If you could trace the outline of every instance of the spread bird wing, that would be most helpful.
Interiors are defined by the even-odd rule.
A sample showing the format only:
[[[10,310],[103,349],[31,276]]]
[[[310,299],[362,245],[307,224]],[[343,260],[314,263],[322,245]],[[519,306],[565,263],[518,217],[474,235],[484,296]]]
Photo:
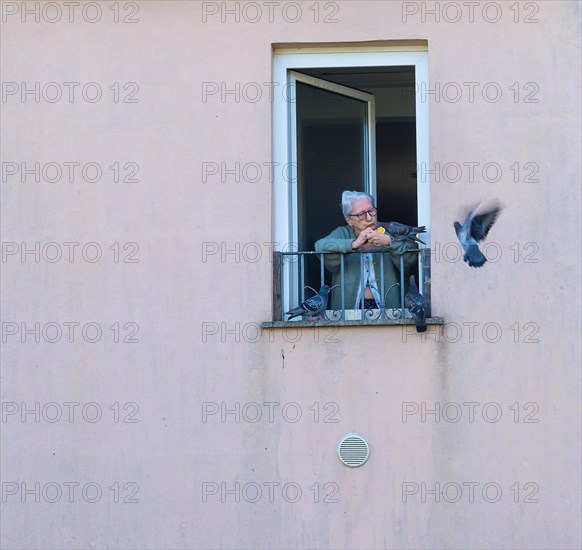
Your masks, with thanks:
[[[496,207],[493,209],[482,213],[473,217],[471,224],[470,235],[478,242],[486,238],[491,228],[496,221],[501,211],[501,207]]]

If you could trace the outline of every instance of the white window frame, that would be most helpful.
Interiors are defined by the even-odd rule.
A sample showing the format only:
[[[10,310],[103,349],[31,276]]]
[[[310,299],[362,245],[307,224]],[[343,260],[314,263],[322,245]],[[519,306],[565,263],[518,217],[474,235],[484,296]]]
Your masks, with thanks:
[[[294,104],[292,109],[293,94],[291,73],[300,68],[414,66],[416,89],[429,89],[428,56],[427,46],[389,46],[363,49],[355,46],[334,49],[320,48],[283,49],[274,51],[273,70],[273,82],[278,84],[273,100],[273,152],[274,172],[272,197],[274,250],[286,252],[296,251],[297,233],[296,221],[297,171],[293,164],[296,154]],[[429,103],[422,100],[422,95],[415,92],[416,122],[416,149],[418,166],[429,166]],[[422,238],[430,248],[430,181],[422,181],[417,178],[417,202],[418,224],[429,228]],[[281,296],[285,310],[292,306],[289,301],[296,301],[297,297],[291,297],[288,286],[295,277],[288,263],[284,270]],[[375,176],[370,183],[375,187]]]

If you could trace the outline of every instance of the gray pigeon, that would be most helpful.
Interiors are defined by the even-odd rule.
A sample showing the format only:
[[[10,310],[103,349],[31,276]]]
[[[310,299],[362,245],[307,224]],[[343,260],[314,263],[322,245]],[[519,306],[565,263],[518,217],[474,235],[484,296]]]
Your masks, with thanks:
[[[457,221],[454,222],[454,227],[459,241],[465,252],[464,259],[471,267],[482,267],[486,261],[485,257],[478,247],[478,242],[484,240],[501,212],[502,207],[497,203],[489,209],[482,212],[478,213],[481,203],[470,212],[462,225]]]
[[[290,315],[288,321],[298,316],[305,316],[311,319],[318,318],[325,312],[327,306],[329,291],[339,285],[335,285],[331,288],[326,284],[321,287],[318,293],[305,301],[303,303],[287,312],[286,315]]]
[[[423,241],[416,237],[416,234],[426,232],[426,227],[422,226],[418,227],[406,225],[398,222],[377,222],[378,227],[383,227],[390,236],[392,240],[397,241],[411,240],[411,241],[425,244]]]
[[[427,332],[426,319],[426,315],[423,296],[419,292],[416,284],[414,275],[410,275],[410,284],[409,289],[404,298],[405,305],[411,314],[415,322],[417,332]]]

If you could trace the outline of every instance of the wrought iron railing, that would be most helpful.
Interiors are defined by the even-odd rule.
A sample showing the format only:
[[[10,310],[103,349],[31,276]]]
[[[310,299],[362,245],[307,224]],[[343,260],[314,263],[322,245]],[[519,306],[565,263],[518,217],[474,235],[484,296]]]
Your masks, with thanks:
[[[430,281],[430,249],[422,247],[403,251],[399,256],[399,281],[387,286],[385,279],[384,261],[379,262],[379,273],[375,272],[381,303],[376,309],[366,309],[362,298],[360,308],[355,310],[346,303],[345,268],[347,255],[360,254],[360,297],[364,297],[364,254],[381,255],[395,255],[388,250],[372,251],[357,251],[342,253],[333,251],[329,252],[302,251],[296,252],[274,252],[273,263],[273,321],[286,321],[285,311],[300,304],[315,293],[331,276],[330,270],[326,274],[325,255],[340,255],[339,278],[339,287],[332,290],[341,294],[341,308],[332,308],[330,295],[325,316],[326,320],[331,322],[349,320],[374,321],[405,319],[410,316],[405,307],[404,300],[409,274],[416,274],[417,284],[424,298],[427,319],[431,314]],[[306,258],[315,257],[319,259],[319,284],[312,275],[309,281],[306,272]],[[399,289],[399,307],[386,306],[388,292],[395,286]],[[416,263],[418,270],[413,268],[406,272],[404,259],[406,254],[416,254],[418,259]],[[311,289],[311,293],[306,293],[306,289]]]

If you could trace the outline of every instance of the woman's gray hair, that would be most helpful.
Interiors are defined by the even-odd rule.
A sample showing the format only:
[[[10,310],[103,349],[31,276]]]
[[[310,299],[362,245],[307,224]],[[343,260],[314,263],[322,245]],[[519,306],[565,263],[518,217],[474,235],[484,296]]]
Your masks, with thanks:
[[[347,217],[352,213],[352,206],[354,201],[361,199],[368,199],[374,208],[375,206],[374,198],[369,194],[364,192],[352,191],[344,191],[342,194],[342,200],[341,204],[343,215]]]

